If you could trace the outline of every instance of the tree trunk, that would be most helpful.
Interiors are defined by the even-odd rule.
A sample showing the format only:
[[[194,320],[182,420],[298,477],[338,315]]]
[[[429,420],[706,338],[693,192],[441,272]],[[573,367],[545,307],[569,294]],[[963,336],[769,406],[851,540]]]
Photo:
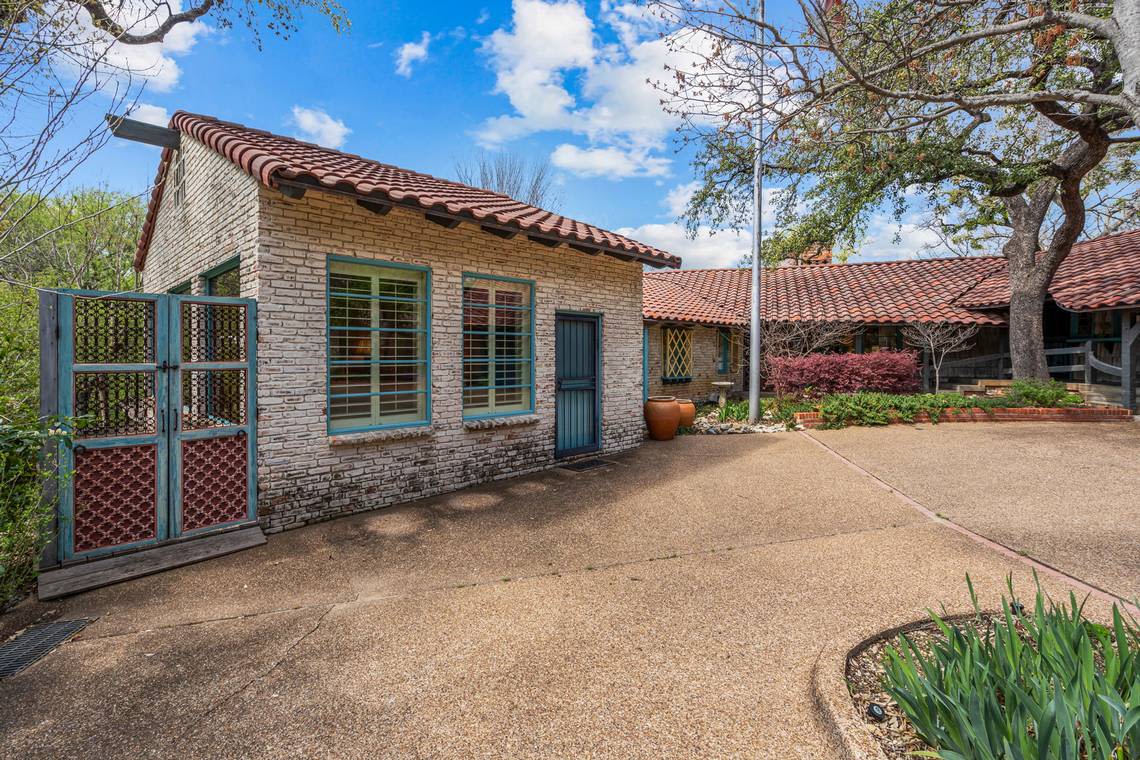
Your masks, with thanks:
[[[1015,273],[1011,262],[1010,280],[1011,292],[1009,318],[1009,338],[1013,377],[1017,379],[1028,378],[1049,379],[1044,343],[1043,314],[1047,288],[1039,284],[1031,273]]]

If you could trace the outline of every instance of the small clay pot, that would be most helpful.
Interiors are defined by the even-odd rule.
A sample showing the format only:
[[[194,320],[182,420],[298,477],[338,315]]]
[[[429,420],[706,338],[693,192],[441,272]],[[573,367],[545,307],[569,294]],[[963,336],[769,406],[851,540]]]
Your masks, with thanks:
[[[681,411],[676,399],[671,396],[650,396],[645,403],[644,413],[650,436],[653,440],[666,441],[674,438],[680,423]]]
[[[694,422],[696,414],[696,408],[694,402],[690,399],[682,399],[678,398],[677,401],[680,411],[680,427],[691,427]]]

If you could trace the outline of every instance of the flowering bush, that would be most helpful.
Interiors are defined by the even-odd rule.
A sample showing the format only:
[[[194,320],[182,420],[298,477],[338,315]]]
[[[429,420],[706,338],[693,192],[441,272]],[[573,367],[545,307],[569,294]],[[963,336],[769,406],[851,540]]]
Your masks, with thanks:
[[[768,360],[769,377],[778,396],[796,395],[818,397],[831,394],[870,391],[893,393],[917,392],[920,388],[920,381],[917,354],[911,351],[881,351],[867,354],[813,354],[801,357],[774,357]]]

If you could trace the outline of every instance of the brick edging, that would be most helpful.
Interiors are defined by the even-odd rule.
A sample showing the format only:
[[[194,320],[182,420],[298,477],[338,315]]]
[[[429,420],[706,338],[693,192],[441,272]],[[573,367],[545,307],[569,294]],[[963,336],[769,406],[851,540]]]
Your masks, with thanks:
[[[976,408],[948,408],[939,415],[938,423],[951,422],[1005,422],[1028,421],[1095,422],[1131,420],[1132,414],[1130,410],[1118,407],[1018,408],[1014,407],[988,410]],[[819,428],[823,423],[821,412],[796,412],[795,417],[796,424],[808,429]],[[929,415],[924,412],[915,416],[913,422],[931,422]],[[895,417],[890,424],[909,422]]]

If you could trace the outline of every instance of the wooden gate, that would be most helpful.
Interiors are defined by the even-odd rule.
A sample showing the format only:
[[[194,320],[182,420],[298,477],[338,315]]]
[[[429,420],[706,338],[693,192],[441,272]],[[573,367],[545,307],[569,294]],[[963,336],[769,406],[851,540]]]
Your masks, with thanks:
[[[74,443],[61,452],[58,466],[65,477],[59,495],[56,558],[64,563],[246,524],[255,519],[255,301],[245,299],[196,296],[78,292],[47,295],[41,302],[41,336],[55,341],[56,372],[42,372],[41,385],[46,410],[60,416],[74,431]]]

